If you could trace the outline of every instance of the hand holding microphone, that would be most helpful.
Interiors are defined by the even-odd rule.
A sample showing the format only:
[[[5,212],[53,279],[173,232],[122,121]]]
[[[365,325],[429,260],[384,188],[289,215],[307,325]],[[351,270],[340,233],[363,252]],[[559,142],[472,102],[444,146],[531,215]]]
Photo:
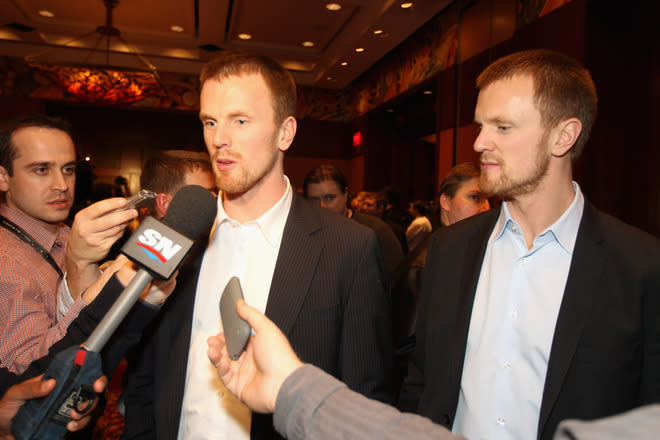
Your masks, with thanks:
[[[44,374],[43,379],[56,378],[56,388],[46,397],[29,401],[19,411],[12,424],[12,430],[17,439],[58,439],[64,436],[71,411],[95,397],[91,384],[102,375],[100,351],[135,303],[142,292],[154,277],[165,280],[173,275],[193,245],[191,238],[196,238],[210,227],[216,215],[216,201],[210,192],[200,186],[186,186],[176,193],[162,223],[150,217],[146,218],[122,249],[123,253],[141,267],[82,347],[70,347],[57,355]]]

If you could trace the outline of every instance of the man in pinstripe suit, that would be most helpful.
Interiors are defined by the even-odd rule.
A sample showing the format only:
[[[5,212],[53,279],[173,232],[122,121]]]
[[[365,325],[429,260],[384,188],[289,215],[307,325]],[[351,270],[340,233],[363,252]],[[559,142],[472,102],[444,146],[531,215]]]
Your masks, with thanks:
[[[224,389],[206,355],[206,340],[220,331],[218,304],[224,286],[232,275],[240,279],[247,302],[268,315],[289,338],[300,357],[344,381],[354,390],[387,401],[390,391],[391,347],[387,297],[383,285],[383,265],[379,256],[376,236],[372,231],[347,219],[306,203],[292,188],[283,171],[283,156],[296,134],[295,105],[295,84],[286,70],[270,59],[240,52],[224,52],[220,57],[210,62],[203,70],[200,112],[205,142],[209,151],[219,190],[217,219],[207,245],[179,275],[177,290],[165,308],[131,375],[126,395],[126,421],[125,438],[191,439],[200,438],[275,438],[271,416],[255,415]]]

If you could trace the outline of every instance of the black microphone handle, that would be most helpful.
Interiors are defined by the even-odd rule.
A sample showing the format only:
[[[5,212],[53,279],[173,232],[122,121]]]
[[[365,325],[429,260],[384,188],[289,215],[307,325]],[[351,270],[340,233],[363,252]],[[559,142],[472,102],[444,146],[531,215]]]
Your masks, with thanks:
[[[136,302],[141,294],[153,278],[145,269],[139,269],[136,274],[111,307],[83,345],[89,351],[100,352],[100,351]]]

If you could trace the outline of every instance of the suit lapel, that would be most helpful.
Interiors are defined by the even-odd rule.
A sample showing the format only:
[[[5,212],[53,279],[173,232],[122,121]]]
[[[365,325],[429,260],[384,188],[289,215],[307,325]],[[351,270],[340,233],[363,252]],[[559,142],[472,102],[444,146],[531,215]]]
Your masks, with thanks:
[[[158,343],[165,350],[166,362],[169,366],[163,379],[162,389],[158,391],[167,390],[167,395],[163,394],[154,404],[162,409],[155,412],[164,416],[157,422],[162,424],[162,429],[158,428],[163,438],[176,438],[178,431],[185,385],[185,381],[190,343],[193,310],[199,273],[207,241],[203,241],[194,248],[195,254],[191,255],[191,260],[181,269],[177,282],[186,287],[174,294],[173,302],[166,304],[172,309],[168,311],[166,328],[159,332],[161,336]],[[158,357],[156,362],[164,361],[164,357]]]
[[[321,226],[319,216],[307,202],[298,195],[294,194],[291,209],[286,222],[271,285],[265,313],[284,333],[288,335],[301,307],[316,269],[323,246],[323,242],[320,233]]]
[[[449,370],[460,374],[451,374],[447,377],[454,377],[452,389],[456,389],[456,404],[458,403],[458,399],[471,318],[477,287],[489,238],[500,214],[500,209],[494,209],[484,214],[479,226],[474,229],[474,234],[466,238],[465,242],[472,244],[465,247],[464,257],[460,259],[463,269],[460,273],[448,274],[446,280],[456,276],[458,286],[455,291],[459,293],[457,300],[455,317],[457,333],[447,342],[455,348],[450,351],[453,355]]]
[[[598,214],[595,208],[589,203],[585,201],[584,211],[579,228],[566,285],[557,321],[548,365],[539,420],[538,436],[540,437],[556,402],[564,380],[573,358],[586,320],[597,299],[599,281],[603,267],[603,253],[601,249],[604,239],[598,227],[597,218]]]

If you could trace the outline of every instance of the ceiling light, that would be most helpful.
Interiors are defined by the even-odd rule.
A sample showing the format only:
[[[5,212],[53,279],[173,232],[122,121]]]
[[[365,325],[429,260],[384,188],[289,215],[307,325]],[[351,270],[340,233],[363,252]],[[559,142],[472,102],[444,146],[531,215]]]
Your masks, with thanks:
[[[335,79],[331,76],[327,76],[326,79],[328,81],[332,81]]]
[[[309,41],[304,41],[302,44],[302,46],[307,47],[313,47],[315,44],[313,42]]]
[[[344,61],[339,64],[342,66],[348,66],[348,62]]]
[[[332,11],[338,11],[342,8],[341,4],[337,3],[327,3],[325,7],[329,10]]]
[[[38,14],[44,17],[51,18],[52,18],[56,15],[54,13],[48,10],[40,10],[39,9]]]
[[[389,113],[393,113],[394,111],[393,109],[389,108],[385,110],[385,111]]]
[[[362,47],[359,47],[355,49],[355,52],[360,53],[365,51],[366,50]]]
[[[404,2],[399,6],[403,9],[407,9],[412,7],[414,3],[412,2]]]
[[[248,40],[252,39],[252,35],[247,33],[240,33],[239,35],[238,33],[238,38],[244,40]]]
[[[185,29],[181,26],[177,25],[174,25],[170,27],[170,31],[171,30],[175,32],[183,32],[184,30]]]
[[[374,36],[375,35],[379,35],[383,34],[384,31],[381,29],[377,29],[373,31]]]
[[[426,95],[431,95],[432,93],[432,91],[430,90],[427,90],[423,91],[423,94]]]
[[[123,38],[119,29],[113,26],[113,9],[118,6],[120,0],[103,0],[106,10],[105,25],[99,26],[92,32],[63,44],[68,47],[84,47],[83,40],[97,34],[96,45],[104,41],[105,51],[98,50],[93,48],[87,58],[89,60],[92,56],[105,54],[105,63],[85,61],[81,64],[73,65],[60,65],[44,60],[43,56],[46,52],[25,56],[24,60],[31,68],[46,76],[66,90],[67,93],[83,101],[95,103],[116,104],[127,104],[145,99],[150,96],[168,97],[167,91],[161,81],[155,66],[151,63],[139,52],[131,47]],[[111,67],[110,58],[111,52],[117,51],[126,52],[135,56],[143,66],[143,69],[133,70],[121,70]]]

